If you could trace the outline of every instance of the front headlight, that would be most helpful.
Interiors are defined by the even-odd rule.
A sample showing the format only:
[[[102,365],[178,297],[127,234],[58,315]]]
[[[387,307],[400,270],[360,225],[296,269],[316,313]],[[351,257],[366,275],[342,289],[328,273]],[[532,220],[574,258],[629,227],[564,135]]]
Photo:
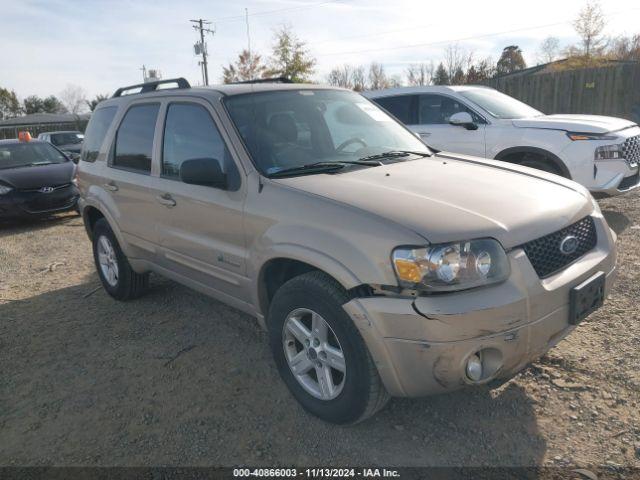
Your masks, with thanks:
[[[12,189],[11,187],[4,185],[0,184],[0,195],[3,195],[9,193]]]
[[[596,148],[595,153],[595,160],[621,159],[623,156],[622,145],[618,144],[614,144],[610,145],[606,145],[602,146]]]
[[[509,261],[505,252],[500,243],[493,239],[477,239],[468,241],[431,245],[427,247],[402,247],[394,250],[392,256],[395,271],[401,286],[405,287],[431,291],[447,291],[468,289],[500,282],[508,278],[510,271]]]

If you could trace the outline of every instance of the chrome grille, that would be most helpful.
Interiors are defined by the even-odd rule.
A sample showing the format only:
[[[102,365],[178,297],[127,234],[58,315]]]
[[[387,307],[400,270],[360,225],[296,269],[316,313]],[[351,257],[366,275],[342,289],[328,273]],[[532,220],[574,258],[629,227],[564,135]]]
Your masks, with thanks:
[[[595,247],[597,242],[597,237],[595,225],[593,219],[589,216],[565,228],[521,245],[534,269],[540,278],[545,278],[561,270]],[[577,248],[569,254],[566,254],[561,251],[561,245],[563,241],[568,236],[574,236],[578,242]]]
[[[45,186],[37,188],[29,189],[22,189],[19,191],[23,192],[28,193],[26,192],[43,193],[39,190],[44,187],[48,187],[53,189],[46,193],[50,193],[70,186],[72,184],[70,183],[66,183],[66,184],[51,186]]]
[[[623,156],[625,160],[629,167],[634,168],[637,166],[640,161],[640,135],[628,138],[623,144],[622,147]]]

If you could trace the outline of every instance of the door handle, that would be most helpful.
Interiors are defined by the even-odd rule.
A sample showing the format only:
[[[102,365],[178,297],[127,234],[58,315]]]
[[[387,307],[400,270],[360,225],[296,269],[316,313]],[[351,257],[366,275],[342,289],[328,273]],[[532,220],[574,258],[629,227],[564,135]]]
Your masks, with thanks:
[[[103,186],[108,190],[114,192],[119,190],[118,186],[112,181],[109,182],[104,184]]]
[[[161,204],[169,208],[176,206],[176,202],[173,198],[169,193],[165,193],[160,195],[156,196],[156,200]]]
[[[429,137],[431,134],[431,132],[419,132],[417,133],[421,136],[419,137]]]

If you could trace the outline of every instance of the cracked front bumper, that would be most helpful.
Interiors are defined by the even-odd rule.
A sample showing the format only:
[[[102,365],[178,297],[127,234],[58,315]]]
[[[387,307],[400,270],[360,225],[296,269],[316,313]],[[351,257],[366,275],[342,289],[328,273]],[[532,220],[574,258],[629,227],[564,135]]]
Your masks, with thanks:
[[[480,383],[485,383],[497,378],[508,378],[545,353],[576,327],[569,324],[569,295],[572,288],[599,272],[606,273],[605,295],[609,292],[615,277],[615,236],[602,217],[595,217],[598,237],[598,242],[595,248],[557,274],[542,280],[537,276],[524,252],[518,248],[509,253],[512,275],[505,283],[484,288],[454,293],[406,298],[380,297],[356,298],[344,305],[345,310],[350,314],[366,342],[387,390],[394,396],[421,396],[451,391],[472,383],[464,373],[467,358],[483,348],[499,352],[500,368]]]

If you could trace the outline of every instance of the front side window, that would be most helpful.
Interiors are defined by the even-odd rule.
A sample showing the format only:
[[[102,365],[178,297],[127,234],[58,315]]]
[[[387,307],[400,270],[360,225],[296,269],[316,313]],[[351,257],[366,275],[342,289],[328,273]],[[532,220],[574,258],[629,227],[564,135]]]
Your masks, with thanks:
[[[399,120],[406,125],[412,125],[417,123],[415,117],[415,103],[416,95],[400,95],[398,96],[393,96],[374,99],[374,101],[397,118]]]
[[[222,170],[227,175],[228,189],[235,189],[239,184],[239,174],[224,141],[208,111],[203,106],[191,103],[174,103],[169,105],[165,121],[163,145],[162,176],[170,178],[179,178],[180,166],[185,160],[196,159],[214,159],[219,162]]]
[[[118,107],[104,107],[94,111],[88,124],[86,129],[85,138],[82,149],[81,157],[83,161],[94,162],[97,158],[104,139],[116,113]]]
[[[118,167],[146,173],[151,172],[151,164],[154,134],[159,107],[158,103],[134,105],[128,109],[118,129],[113,160],[113,165]]]
[[[226,97],[225,105],[256,166],[262,173],[269,175],[285,169],[298,167],[318,162],[342,162],[357,161],[365,157],[392,151],[415,151],[429,153],[428,148],[418,139],[384,111],[358,94],[346,91],[305,89],[255,93]]]
[[[84,135],[78,132],[64,132],[66,133],[54,134],[51,135],[51,143],[56,146],[65,145],[69,145],[78,144],[82,142],[84,138]]]
[[[513,119],[533,117],[544,115],[543,113],[509,96],[492,89],[477,89],[462,90],[458,93],[479,106],[493,116],[500,119]]]
[[[449,120],[452,115],[459,112],[468,112],[476,123],[486,123],[482,118],[462,103],[454,98],[449,96],[433,94],[422,94],[419,100],[419,124],[449,124]]]
[[[40,142],[26,143],[21,143],[0,144],[0,170],[5,169],[62,163],[69,161],[62,153],[48,143]]]

